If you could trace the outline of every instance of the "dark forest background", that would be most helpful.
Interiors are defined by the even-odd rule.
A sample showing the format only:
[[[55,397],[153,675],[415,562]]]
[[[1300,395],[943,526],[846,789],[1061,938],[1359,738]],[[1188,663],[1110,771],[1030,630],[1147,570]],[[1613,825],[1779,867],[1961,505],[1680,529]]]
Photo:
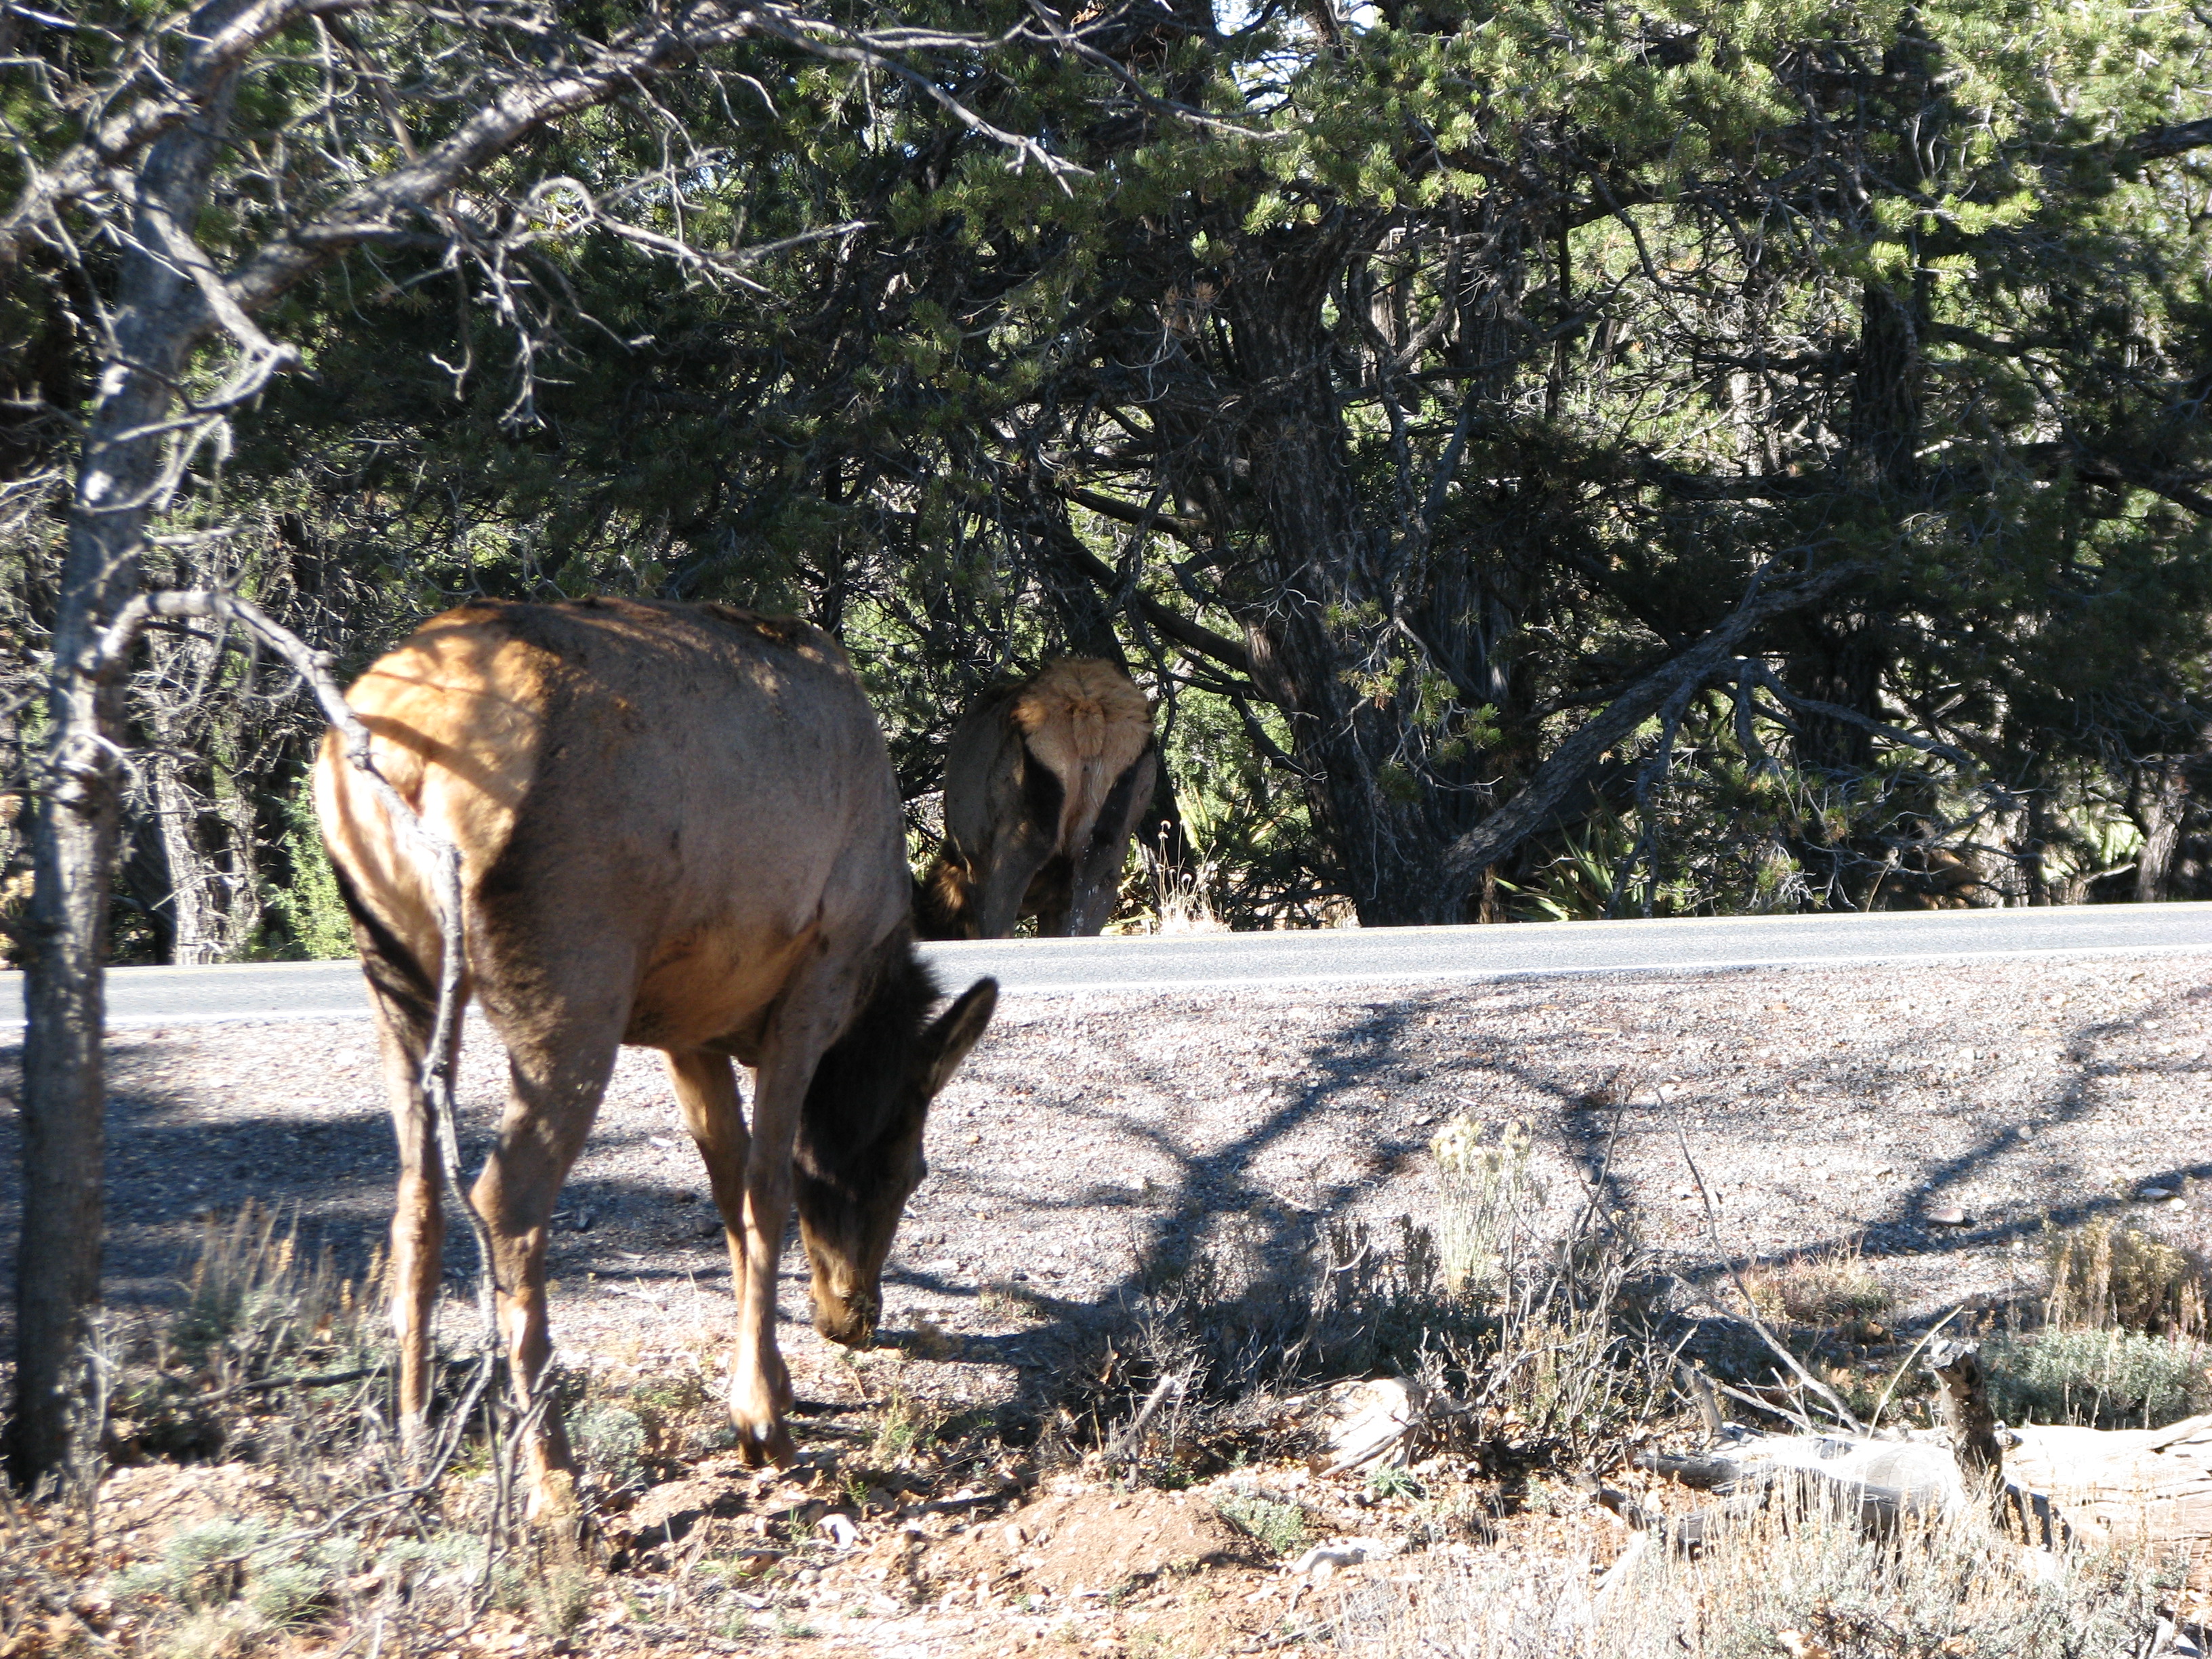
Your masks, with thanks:
[[[945,735],[981,687],[1068,651],[1121,660],[1158,702],[1168,778],[1122,921],[1260,927],[2212,897],[2212,485],[2205,21],[2094,0],[1615,4],[1571,0],[1210,10],[1204,0],[1146,0],[1106,11],[967,5],[936,21],[1026,38],[900,76],[757,40],[538,134],[421,234],[356,249],[260,318],[303,359],[193,452],[149,564],[155,585],[234,586],[354,669],[461,596],[655,595],[798,611],[844,639],[876,698],[925,857]],[[350,948],[299,787],[321,723],[287,672],[189,633],[152,635],[137,667],[116,959],[210,961]],[[100,233],[31,246],[0,289],[0,883],[18,908],[69,483],[118,244]],[[257,239],[332,162],[459,118],[497,66],[457,73],[470,34],[434,6],[302,22],[246,75],[197,234],[211,250]],[[56,77],[91,82],[138,12],[95,34],[0,10],[0,98],[18,145],[1,185],[76,129]],[[1681,664],[1647,714],[1547,781],[1541,809],[1496,857],[1468,840],[1624,688]],[[1057,176],[975,118],[1077,165]]]

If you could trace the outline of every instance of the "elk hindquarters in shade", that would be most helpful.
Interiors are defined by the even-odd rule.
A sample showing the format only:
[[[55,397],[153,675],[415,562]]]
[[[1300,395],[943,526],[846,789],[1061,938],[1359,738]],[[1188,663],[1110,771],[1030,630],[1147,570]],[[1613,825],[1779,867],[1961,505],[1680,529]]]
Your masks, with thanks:
[[[1158,778],[1158,753],[1149,702],[1121,668],[1097,659],[1065,659],[1029,679],[992,688],[963,714],[948,744],[944,790],[945,842],[917,896],[918,926],[926,938],[1006,938],[1023,916],[1035,916],[1041,936],[1095,936],[1111,915],[1128,845],[1139,818],[1151,805]]]

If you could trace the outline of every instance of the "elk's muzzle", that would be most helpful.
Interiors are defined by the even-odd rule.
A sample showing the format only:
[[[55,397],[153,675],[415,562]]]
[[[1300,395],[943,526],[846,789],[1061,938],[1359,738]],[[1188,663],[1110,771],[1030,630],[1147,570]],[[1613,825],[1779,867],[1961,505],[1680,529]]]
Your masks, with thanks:
[[[810,1251],[814,1328],[824,1338],[850,1347],[865,1347],[872,1342],[881,1312],[879,1276],[859,1274],[848,1264],[829,1260],[819,1251]]]

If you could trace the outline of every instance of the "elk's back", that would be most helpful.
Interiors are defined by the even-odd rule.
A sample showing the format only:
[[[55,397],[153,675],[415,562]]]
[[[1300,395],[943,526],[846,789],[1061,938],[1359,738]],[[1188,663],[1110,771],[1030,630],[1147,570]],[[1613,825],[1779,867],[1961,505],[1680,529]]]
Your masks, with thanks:
[[[876,720],[840,647],[810,625],[723,607],[596,600],[568,605],[471,604],[434,618],[362,676],[348,696],[372,734],[377,766],[412,807],[462,848],[471,986],[493,1012],[528,1018],[532,1002],[588,985],[631,1003],[626,1040],[676,1048],[719,1042],[738,1049],[809,949],[874,944],[905,920],[908,890],[896,787]],[[434,906],[411,859],[331,736],[316,767],[317,804],[331,851],[356,914],[385,932],[434,984],[441,953]]]

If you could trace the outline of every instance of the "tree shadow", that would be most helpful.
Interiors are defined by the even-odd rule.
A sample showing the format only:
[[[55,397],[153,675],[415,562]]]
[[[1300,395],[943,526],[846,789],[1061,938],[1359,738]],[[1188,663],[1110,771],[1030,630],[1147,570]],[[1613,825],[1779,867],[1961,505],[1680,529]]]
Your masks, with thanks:
[[[1152,1076],[1152,1103],[1140,1108],[1089,1089],[1076,1066],[1055,1067],[1059,1013],[1019,1024],[1000,1070],[986,1062],[952,1117],[932,1128],[934,1178],[918,1198],[886,1276],[891,1341],[911,1340],[927,1304],[976,1310],[987,1291],[1022,1304],[960,1339],[963,1357],[1038,1375],[1039,1384],[1130,1316],[1160,1278],[1176,1273],[1226,1224],[1255,1256],[1284,1262],[1311,1249],[1323,1219],[1425,1200],[1421,1151],[1437,1122],[1462,1109],[1492,1122],[1521,1115],[1576,1177],[1562,1205],[1591,1197],[1617,1214],[1645,1212],[1674,1133],[1696,1114],[1771,1133],[1762,1102],[1833,1083],[1816,1055],[1790,1052],[1765,1065],[1721,1059],[1662,1097],[1668,1061],[1637,1059],[1577,1028],[1534,1039],[1483,1012],[1568,993],[1542,981],[1497,981],[1479,987],[1374,991],[1332,1005],[1291,997],[1246,1065],[1210,1066],[1188,1084],[1147,1051],[1152,1033],[1141,1019],[1090,1036],[1107,1073]],[[112,1303],[155,1307],[172,1296],[202,1218],[255,1201],[295,1216],[300,1243],[356,1279],[369,1272],[386,1233],[395,1164],[389,1126],[370,1089],[337,1109],[216,1111],[164,1078],[150,1039],[131,1032],[114,1038],[106,1281]],[[563,1194],[549,1255],[550,1276],[652,1298],[684,1282],[727,1290],[726,1260],[701,1169],[683,1156],[642,1176],[594,1165],[590,1152]],[[1855,1247],[1875,1257],[1984,1253],[2127,1206],[2122,1196],[2087,1190],[2069,1167],[2074,1198],[1946,1229],[1929,1218],[1953,1194],[2005,1170],[2029,1144],[1994,1124],[1920,1169],[1877,1213],[1761,1250],[1702,1243],[1676,1251],[1672,1269],[1700,1290],[1756,1258],[1775,1264]],[[2197,1013],[2212,988],[2179,989],[2131,1014],[2079,1020],[2051,1037],[2069,1056],[2053,1081],[2019,1110],[2055,1133],[2100,1110],[2095,1082],[2146,1020]],[[1875,1034],[1850,1086],[1869,1097],[1892,1095],[1925,1073],[1925,1054]],[[473,1052],[464,1085],[464,1162],[473,1170],[489,1145],[498,1072]],[[633,1071],[620,1123],[603,1123],[593,1144],[602,1152],[665,1145],[635,1109],[665,1084]],[[19,1176],[15,1113],[0,1116],[0,1275],[12,1276]],[[1036,1138],[1024,1158],[963,1160],[955,1129]],[[1217,1079],[1240,1091],[1237,1112],[1177,1113],[1173,1104]],[[473,1265],[465,1229],[453,1228],[447,1279],[465,1296]],[[786,1255],[784,1312],[805,1319],[803,1262]],[[2210,1156],[2148,1176],[2166,1185],[2212,1177]],[[946,1246],[962,1206],[989,1209],[994,1220]],[[8,1088],[21,1052],[0,1048],[0,1088]],[[1070,1178],[1040,1183],[1038,1171],[1083,1159]],[[1017,1085],[1018,1054],[1035,1092],[991,1101]],[[1738,970],[1715,977],[1761,984],[1757,970]],[[1618,1011],[1628,1037],[1650,1034]]]

